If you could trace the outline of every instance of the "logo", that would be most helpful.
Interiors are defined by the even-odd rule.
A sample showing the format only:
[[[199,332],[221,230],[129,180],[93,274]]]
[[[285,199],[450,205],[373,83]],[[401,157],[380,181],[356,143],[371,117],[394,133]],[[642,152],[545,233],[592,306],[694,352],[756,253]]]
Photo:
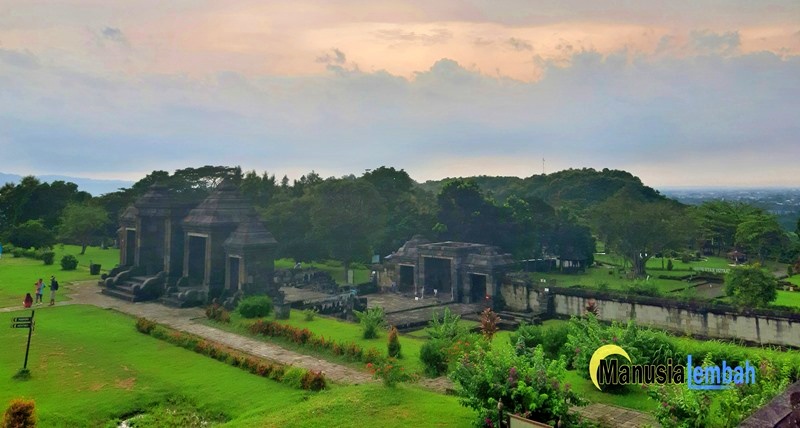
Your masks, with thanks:
[[[668,360],[666,365],[634,365],[628,353],[618,345],[604,345],[597,349],[592,355],[589,366],[589,375],[594,385],[601,391],[601,385],[656,384],[686,384],[689,389],[702,390],[719,390],[731,388],[736,384],[754,384],[756,377],[755,367],[746,359],[744,366],[730,366],[723,360],[721,365],[694,365],[692,355],[687,355],[687,365],[673,364],[672,360]],[[619,356],[618,358],[608,359],[613,356]]]

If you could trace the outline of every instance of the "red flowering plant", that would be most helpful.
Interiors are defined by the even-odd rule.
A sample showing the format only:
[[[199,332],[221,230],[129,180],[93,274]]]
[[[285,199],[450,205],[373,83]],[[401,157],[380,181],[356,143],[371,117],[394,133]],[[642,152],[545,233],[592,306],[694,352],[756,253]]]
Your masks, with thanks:
[[[373,374],[373,378],[382,380],[385,386],[389,387],[393,387],[397,385],[397,383],[411,381],[415,379],[415,376],[407,372],[404,367],[401,366],[395,358],[388,358],[386,360],[374,363],[367,363],[367,369]]]

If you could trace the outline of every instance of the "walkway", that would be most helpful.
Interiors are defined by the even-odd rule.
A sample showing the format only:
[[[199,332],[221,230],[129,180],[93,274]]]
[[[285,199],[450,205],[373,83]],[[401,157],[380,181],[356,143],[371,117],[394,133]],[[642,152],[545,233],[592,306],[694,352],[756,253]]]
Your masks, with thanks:
[[[362,384],[374,381],[368,373],[288,350],[273,344],[252,339],[203,324],[200,320],[205,320],[204,310],[197,308],[174,309],[157,303],[131,303],[101,294],[95,281],[69,285],[67,289],[72,300],[56,302],[56,306],[83,304],[114,310],[134,316],[147,318],[175,329],[217,342],[252,355],[285,364],[324,372],[327,378],[334,382],[346,384]],[[648,426],[659,427],[651,415],[615,406],[595,403],[575,410],[588,419],[599,422],[603,421],[614,427],[631,428]],[[418,383],[425,388],[441,393],[445,393],[454,388],[452,382],[444,376],[436,379],[423,379]],[[20,307],[0,308],[0,313],[22,310]],[[34,309],[46,309],[45,305]]]

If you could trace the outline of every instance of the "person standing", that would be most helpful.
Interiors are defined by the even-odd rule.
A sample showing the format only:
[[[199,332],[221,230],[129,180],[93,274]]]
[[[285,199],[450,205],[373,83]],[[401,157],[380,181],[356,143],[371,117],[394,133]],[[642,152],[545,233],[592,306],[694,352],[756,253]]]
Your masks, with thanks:
[[[44,303],[43,302],[43,290],[45,286],[44,285],[43,280],[44,279],[40,278],[39,279],[35,284],[35,303],[40,304]]]
[[[48,305],[53,306],[55,303],[55,299],[56,291],[58,290],[59,286],[58,282],[57,281],[54,276],[51,276],[50,289],[50,304]]]
[[[33,303],[33,299],[30,293],[26,293],[26,295],[23,302],[24,308],[29,308],[31,307]]]

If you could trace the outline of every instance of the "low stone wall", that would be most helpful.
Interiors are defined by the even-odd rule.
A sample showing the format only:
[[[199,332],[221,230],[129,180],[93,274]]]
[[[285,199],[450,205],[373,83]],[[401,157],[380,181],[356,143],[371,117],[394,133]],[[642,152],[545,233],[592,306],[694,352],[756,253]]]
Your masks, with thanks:
[[[507,306],[512,310],[542,312],[552,317],[583,315],[588,301],[594,299],[599,310],[598,318],[604,321],[625,322],[632,319],[640,324],[683,334],[711,338],[742,340],[754,344],[800,347],[800,314],[787,312],[764,310],[742,311],[734,307],[639,296],[619,296],[594,290],[550,287],[546,293],[543,287],[513,281],[502,284],[500,292]]]

